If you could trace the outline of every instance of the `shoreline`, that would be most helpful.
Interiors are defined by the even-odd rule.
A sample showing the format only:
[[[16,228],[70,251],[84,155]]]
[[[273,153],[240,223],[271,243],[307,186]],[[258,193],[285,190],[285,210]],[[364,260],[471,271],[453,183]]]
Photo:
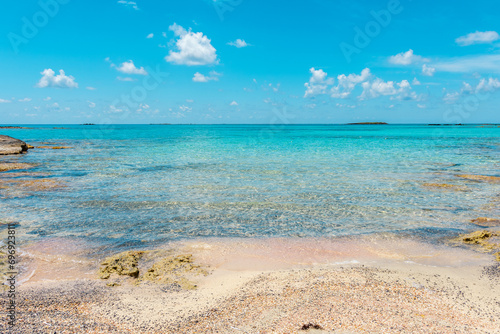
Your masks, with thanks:
[[[99,279],[97,272],[103,259],[84,258],[84,244],[76,245],[69,240],[58,238],[23,250],[24,258],[31,258],[31,267],[38,266],[34,274],[27,270],[24,275],[32,276],[19,287],[17,332],[63,331],[78,334],[85,327],[87,332],[106,333],[302,333],[301,328],[310,324],[308,332],[321,333],[426,333],[438,331],[444,333],[500,333],[500,324],[493,314],[500,314],[500,268],[491,255],[465,248],[430,244],[407,239],[378,238],[362,240],[296,239],[292,238],[193,240],[170,243],[145,255],[145,265],[171,255],[192,254],[195,264],[207,269],[210,274],[192,276],[198,288],[186,290],[175,284],[160,284],[115,274],[108,280]],[[141,273],[147,267],[138,262]]]

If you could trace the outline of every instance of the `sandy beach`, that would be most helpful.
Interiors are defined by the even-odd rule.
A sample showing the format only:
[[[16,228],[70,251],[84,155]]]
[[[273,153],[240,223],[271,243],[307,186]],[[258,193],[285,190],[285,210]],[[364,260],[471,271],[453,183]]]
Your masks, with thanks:
[[[172,243],[158,249],[146,251],[138,265],[140,274],[138,278],[114,274],[106,279],[99,279],[100,260],[85,256],[86,245],[60,239],[32,244],[22,254],[28,264],[20,278],[22,283],[18,290],[16,325],[9,332],[16,333],[307,333],[500,333],[500,268],[491,255],[460,247],[427,244],[408,239],[394,238],[386,235],[381,237],[334,239],[289,239],[235,240],[213,239]],[[141,280],[150,263],[166,257],[179,257],[187,254],[194,259],[189,268],[204,268],[205,274],[179,274],[174,282]],[[195,286],[192,290],[179,283],[182,277],[187,277]]]

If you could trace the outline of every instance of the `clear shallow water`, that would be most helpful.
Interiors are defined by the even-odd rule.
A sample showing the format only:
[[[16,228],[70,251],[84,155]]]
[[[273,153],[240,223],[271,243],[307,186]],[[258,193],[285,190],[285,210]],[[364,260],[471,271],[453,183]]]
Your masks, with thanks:
[[[116,125],[104,129],[99,126],[67,126],[63,129],[55,129],[51,126],[36,126],[32,129],[0,129],[1,133],[22,139],[35,146],[46,142],[73,147],[65,150],[36,149],[23,156],[0,158],[5,160],[40,164],[28,171],[66,182],[67,187],[56,191],[34,192],[15,192],[1,188],[0,218],[17,221],[30,238],[51,237],[83,237],[87,240],[111,247],[153,246],[170,240],[205,237],[325,237],[386,232],[430,235],[470,228],[469,220],[481,216],[499,216],[499,184],[472,181],[456,177],[457,173],[500,176],[500,127],[399,125],[380,126],[316,125],[293,126],[211,125]],[[447,183],[463,187],[462,191],[424,187],[423,183]]]

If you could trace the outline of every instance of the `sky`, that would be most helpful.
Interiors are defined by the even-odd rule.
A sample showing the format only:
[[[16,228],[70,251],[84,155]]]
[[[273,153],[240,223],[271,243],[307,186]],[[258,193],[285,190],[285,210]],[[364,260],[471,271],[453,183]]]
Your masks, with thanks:
[[[99,1],[53,0],[3,2],[0,16],[0,124],[79,124],[83,123],[146,124],[152,123],[213,124],[307,124],[382,121],[393,123],[500,123],[500,2],[479,0],[472,2],[446,2],[422,0],[311,0],[307,1],[241,0],[104,0]]]

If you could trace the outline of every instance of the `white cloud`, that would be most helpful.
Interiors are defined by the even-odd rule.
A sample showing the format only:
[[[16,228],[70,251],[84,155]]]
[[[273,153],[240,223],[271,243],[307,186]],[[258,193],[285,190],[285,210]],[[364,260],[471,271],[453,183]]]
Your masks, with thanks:
[[[452,103],[456,101],[460,98],[460,93],[458,92],[451,92],[453,93],[448,93],[443,97],[443,101],[446,103]]]
[[[28,102],[32,100],[31,98],[22,98],[24,99],[20,99],[17,101],[22,102]]]
[[[417,85],[421,85],[421,82],[415,77],[412,82],[412,84],[416,86]]]
[[[334,80],[333,78],[327,78],[327,73],[320,69],[316,70],[314,67],[309,69],[311,76],[309,82],[304,84],[306,88],[304,97],[317,95],[320,94],[325,94],[328,86],[329,85],[333,84]],[[254,78],[254,82],[256,82],[255,80]]]
[[[433,67],[442,72],[465,73],[472,73],[476,72],[481,73],[500,73],[500,54],[492,54],[488,55],[481,55],[471,56],[452,58],[441,62],[433,63]]]
[[[421,104],[417,104],[417,107],[421,109],[426,109],[426,105]]]
[[[41,71],[42,77],[35,87],[42,88],[50,87],[69,88],[78,88],[78,84],[75,82],[75,78],[72,76],[66,76],[64,71],[61,68],[58,75],[55,75],[55,72],[51,69],[45,69],[42,73]]]
[[[92,91],[97,89],[94,87],[89,87],[91,86],[85,88],[88,90],[91,90]]]
[[[114,113],[119,113],[123,111],[124,110],[116,107],[117,106],[111,105],[109,107],[109,112]]]
[[[123,77],[117,76],[117,80],[125,82],[132,82],[137,80],[130,77]]]
[[[426,76],[433,76],[436,70],[434,67],[428,66],[425,63],[422,67],[422,74]]]
[[[331,96],[334,98],[345,98],[349,97],[352,92],[357,85],[368,80],[371,76],[370,68],[366,68],[362,70],[361,75],[351,74],[348,75],[342,74],[337,77],[338,85],[334,87],[332,87],[331,92]]]
[[[191,79],[195,82],[200,82],[217,81],[219,80],[219,76],[221,76],[221,74],[215,71],[211,71],[208,77],[198,72],[195,73],[193,78]]]
[[[124,62],[118,67],[116,67],[113,63],[111,66],[116,68],[119,71],[126,74],[149,75],[148,74],[144,67],[137,68],[134,64],[132,60],[127,61],[129,62]]]
[[[153,38],[155,36],[153,35],[155,34],[152,33],[148,34],[146,38],[149,39]]]
[[[46,101],[49,101],[53,98],[49,97],[47,97],[42,100]]]
[[[10,103],[13,101],[10,100],[0,99],[0,103]]]
[[[192,108],[188,106],[182,105],[178,107],[180,108],[179,109],[183,111],[184,112],[191,112],[192,110]]]
[[[236,101],[232,101],[230,104],[230,106],[238,106],[238,103]]]
[[[180,65],[186,65],[190,66],[197,65],[203,65],[218,64],[216,49],[211,44],[211,40],[206,37],[202,32],[194,33],[191,30],[187,31],[181,26],[175,23],[168,28],[179,38],[176,42],[176,47],[178,51],[170,51],[168,56],[165,57],[166,61],[169,62]]]
[[[139,9],[136,2],[132,1],[119,0],[118,3],[122,4],[126,6],[129,6],[136,10],[140,10]]]
[[[446,103],[453,103],[463,96],[466,96],[474,93],[489,92],[493,92],[500,88],[500,82],[498,79],[489,77],[489,79],[482,78],[474,89],[469,83],[463,82],[462,87],[459,92],[452,92],[444,94],[443,101]]]
[[[500,35],[497,32],[493,31],[487,31],[483,32],[475,31],[477,32],[467,34],[467,35],[459,37],[455,40],[456,43],[461,46],[467,46],[475,44],[487,44],[497,40],[500,39]]]
[[[406,52],[402,52],[394,56],[389,57],[389,63],[397,65],[410,65],[410,64],[424,61],[428,61],[428,59],[422,57],[414,54],[412,49],[410,49]]]
[[[392,96],[391,99],[402,100],[414,100],[418,98],[415,92],[413,92],[411,86],[407,80],[403,80],[399,83],[392,81],[385,81],[379,78],[377,78],[371,82],[362,82],[363,91],[359,98],[362,100],[370,98],[376,98],[380,96]]]
[[[481,91],[491,92],[495,90],[500,88],[500,82],[498,79],[490,78],[487,80],[483,78],[484,79],[481,79],[477,87],[476,88],[476,92],[483,92]]]
[[[238,47],[236,48],[241,48],[249,46],[250,45],[243,40],[241,39],[236,39],[233,43],[233,41],[226,44],[233,46]]]
[[[90,108],[95,108],[96,104],[96,103],[89,101],[87,101],[89,109]]]

